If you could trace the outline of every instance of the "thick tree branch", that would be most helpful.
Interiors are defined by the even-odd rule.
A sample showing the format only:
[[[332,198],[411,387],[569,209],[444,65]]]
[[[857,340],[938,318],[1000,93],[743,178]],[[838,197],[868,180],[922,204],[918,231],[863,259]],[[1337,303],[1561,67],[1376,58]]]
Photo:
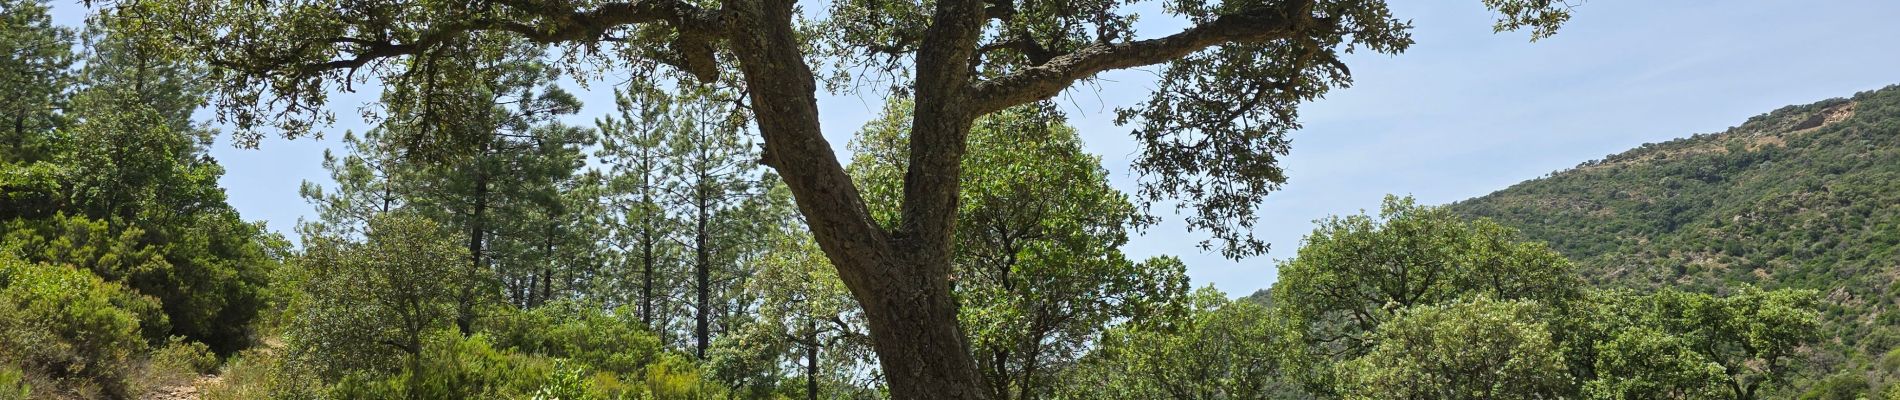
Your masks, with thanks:
[[[815,238],[839,270],[840,277],[860,300],[865,298],[863,291],[877,283],[897,280],[884,262],[893,258],[887,235],[872,216],[861,195],[839,162],[830,144],[824,138],[819,126],[814,74],[805,62],[791,24],[792,10],[790,1],[756,2],[734,2],[734,18],[749,29],[733,31],[729,39],[749,88],[748,92],[764,145],[761,163],[776,169],[791,191]],[[867,310],[878,305],[865,303]]]
[[[1092,45],[1052,59],[1040,65],[976,84],[973,91],[977,116],[1017,105],[1053,97],[1079,80],[1088,78],[1105,71],[1150,65],[1174,60],[1207,48],[1227,43],[1257,42],[1289,38],[1314,29],[1333,29],[1334,21],[1312,17],[1309,11],[1312,1],[1291,1],[1285,7],[1256,9],[1249,12],[1221,16],[1214,20],[1165,37],[1121,43]]]
[[[919,264],[948,268],[948,262],[932,262],[927,260],[941,259],[947,261],[957,206],[961,159],[965,150],[967,133],[975,116],[965,100],[973,72],[972,63],[987,15],[983,0],[939,0],[930,27],[926,30],[916,60],[915,108],[898,235],[921,247],[906,249],[925,261]],[[926,275],[947,275],[949,271],[917,271]]]
[[[558,5],[524,0],[502,0],[502,4],[541,19],[536,23],[490,18],[480,18],[443,24],[427,31],[408,41],[399,43],[388,39],[370,39],[346,37],[330,38],[323,43],[348,45],[348,57],[324,62],[293,66],[297,72],[305,75],[340,69],[356,69],[380,59],[419,54],[451,39],[473,32],[507,32],[519,35],[532,42],[543,44],[600,41],[610,39],[606,32],[623,26],[647,23],[664,23],[677,30],[679,39],[672,43],[683,59],[673,61],[679,67],[706,81],[717,78],[717,68],[710,43],[722,33],[723,26],[712,13],[681,0],[640,0],[602,4],[589,10],[577,11],[562,8]],[[266,63],[262,65],[251,65],[246,69],[254,72],[276,68]]]

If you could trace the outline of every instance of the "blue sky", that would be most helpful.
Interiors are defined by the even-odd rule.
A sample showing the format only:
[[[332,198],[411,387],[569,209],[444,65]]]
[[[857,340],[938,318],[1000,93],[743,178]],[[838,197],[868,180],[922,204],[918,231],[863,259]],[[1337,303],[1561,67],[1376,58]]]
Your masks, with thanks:
[[[1392,2],[1397,16],[1413,20],[1416,45],[1398,56],[1363,54],[1348,59],[1357,83],[1302,108],[1305,128],[1293,134],[1292,154],[1282,160],[1291,181],[1265,200],[1256,234],[1274,244],[1269,255],[1236,261],[1201,251],[1194,245],[1206,235],[1187,232],[1178,217],[1159,207],[1165,222],[1136,238],[1125,248],[1132,256],[1173,255],[1183,258],[1196,285],[1210,284],[1237,296],[1270,286],[1277,260],[1291,257],[1316,218],[1375,208],[1384,194],[1414,195],[1423,203],[1440,204],[1485,194],[1512,184],[1646,143],[1721,130],[1779,106],[1806,103],[1900,83],[1900,53],[1892,45],[1900,36],[1900,2],[1884,0],[1776,1],[1592,1],[1576,7],[1574,19],[1557,36],[1531,44],[1526,33],[1491,33],[1489,13],[1475,0]],[[297,219],[313,212],[296,194],[302,180],[327,182],[320,155],[346,130],[365,131],[355,109],[374,99],[374,92],[338,96],[331,105],[340,119],[326,139],[266,139],[258,150],[234,149],[224,136],[211,152],[228,170],[223,179],[230,201],[248,219],[261,219],[288,236]],[[1097,85],[1079,87],[1059,98],[1094,153],[1101,155],[1116,185],[1132,191],[1136,179],[1126,167],[1134,155],[1129,129],[1112,125],[1112,110],[1143,98],[1154,83],[1150,71],[1124,71],[1103,75]],[[819,101],[826,135],[842,155],[847,138],[879,109],[882,99],[868,94],[826,96]],[[599,82],[579,92],[587,108],[570,122],[591,126],[591,119],[612,111],[611,88]],[[1152,14],[1139,25],[1146,36],[1178,31],[1180,24]],[[59,2],[56,19],[77,25],[83,10],[74,2]]]

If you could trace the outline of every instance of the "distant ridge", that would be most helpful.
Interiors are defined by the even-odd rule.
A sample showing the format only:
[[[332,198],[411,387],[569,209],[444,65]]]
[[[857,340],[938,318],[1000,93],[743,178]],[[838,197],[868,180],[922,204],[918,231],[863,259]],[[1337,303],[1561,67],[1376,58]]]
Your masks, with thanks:
[[[1768,288],[1809,288],[1822,292],[1826,343],[1808,350],[1802,386],[1848,385],[1900,381],[1900,223],[1900,85],[1841,98],[1782,108],[1753,118],[1726,131],[1647,145],[1448,206],[1465,216],[1490,218],[1550,245],[1577,262],[1587,278],[1602,286],[1648,289],[1666,286],[1718,292],[1744,284]]]

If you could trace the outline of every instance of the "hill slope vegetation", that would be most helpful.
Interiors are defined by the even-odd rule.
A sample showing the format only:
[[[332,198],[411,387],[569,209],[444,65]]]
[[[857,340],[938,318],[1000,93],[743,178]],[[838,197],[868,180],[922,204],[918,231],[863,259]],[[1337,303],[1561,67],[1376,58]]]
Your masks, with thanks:
[[[1746,284],[1769,289],[1794,288],[1815,290],[1822,294],[1823,343],[1806,351],[1805,373],[1811,396],[1825,398],[1825,391],[1879,386],[1893,380],[1900,363],[1900,310],[1894,309],[1900,298],[1900,85],[1806,105],[1783,107],[1723,131],[1643,146],[1489,194],[1448,206],[1465,217],[1485,217],[1519,230],[1576,261],[1585,278],[1600,286],[1647,290],[1669,287],[1721,293]]]

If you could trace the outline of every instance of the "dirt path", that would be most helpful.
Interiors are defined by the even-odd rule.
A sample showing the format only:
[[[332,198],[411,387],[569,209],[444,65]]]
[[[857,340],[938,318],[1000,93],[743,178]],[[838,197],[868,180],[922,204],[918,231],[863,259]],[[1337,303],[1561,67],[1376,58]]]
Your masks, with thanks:
[[[200,388],[206,387],[217,384],[220,379],[218,375],[203,375],[188,383],[164,387],[158,389],[140,396],[140,400],[198,400]]]

